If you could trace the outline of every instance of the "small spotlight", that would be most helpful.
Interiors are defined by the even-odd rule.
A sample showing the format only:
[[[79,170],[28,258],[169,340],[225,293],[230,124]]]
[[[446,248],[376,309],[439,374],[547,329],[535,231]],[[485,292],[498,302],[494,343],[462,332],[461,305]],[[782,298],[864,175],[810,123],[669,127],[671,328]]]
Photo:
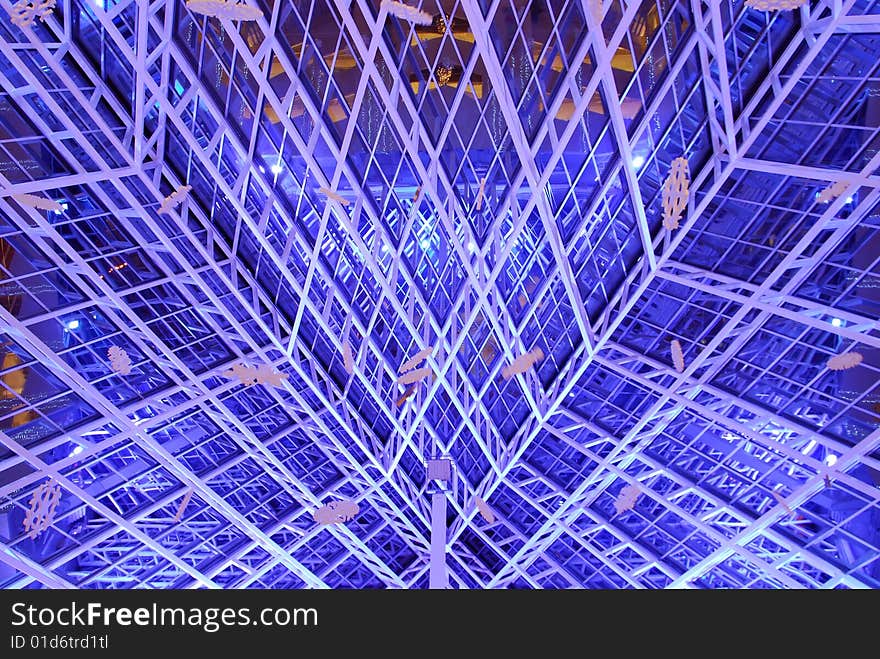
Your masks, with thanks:
[[[68,207],[67,203],[59,200],[58,204],[59,203],[62,209],[54,211],[55,215],[60,215],[66,211],[67,211]]]
[[[274,164],[270,166],[270,170],[274,175],[278,175],[279,174],[283,171],[283,167],[279,164]]]
[[[640,155],[634,155],[632,161],[633,167],[636,169],[640,169],[644,165],[645,161],[644,157]]]
[[[75,320],[71,320],[66,323],[66,328],[69,330],[77,330],[80,326],[80,321],[77,319],[73,319]]]
[[[477,245],[474,241],[470,241],[467,246],[468,250],[472,253],[476,252],[477,250]]]
[[[831,322],[831,324],[835,327],[840,327],[843,325],[843,321],[841,319],[837,318],[833,318]]]
[[[420,245],[423,250],[427,250],[430,248],[431,244],[429,240],[427,239],[423,239],[420,243]]]
[[[78,455],[83,452],[83,448],[81,445],[77,445],[72,451],[71,450],[70,457]]]
[[[852,204],[854,200],[855,199],[851,196],[850,196],[846,198],[845,203],[848,204]]]
[[[832,453],[829,453],[825,458],[825,464],[829,467],[833,467],[836,463],[839,457]]]
[[[259,164],[258,169],[260,173],[265,173],[265,168],[261,165],[260,166]]]

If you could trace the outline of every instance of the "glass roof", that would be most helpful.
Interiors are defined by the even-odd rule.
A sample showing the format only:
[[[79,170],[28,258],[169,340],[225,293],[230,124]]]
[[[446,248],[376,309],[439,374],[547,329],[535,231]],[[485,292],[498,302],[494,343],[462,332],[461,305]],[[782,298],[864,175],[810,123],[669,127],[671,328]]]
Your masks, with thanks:
[[[452,588],[878,588],[880,579],[880,1],[811,1],[794,10],[762,11],[737,0],[422,0],[426,25],[395,17],[377,0],[242,0],[262,17],[243,21],[208,16],[178,0],[67,0],[25,27],[5,0],[0,23],[0,586],[6,588],[427,588],[441,569]],[[677,157],[686,159],[690,186],[678,228],[667,228],[670,170]],[[316,523],[318,508],[341,500],[358,504],[353,520]],[[400,385],[400,365],[425,349],[425,379]],[[237,364],[275,377],[256,383],[233,376]],[[428,478],[429,460],[450,460],[449,479]],[[516,357],[541,354],[523,374],[506,377]],[[438,540],[435,497],[444,501]]]

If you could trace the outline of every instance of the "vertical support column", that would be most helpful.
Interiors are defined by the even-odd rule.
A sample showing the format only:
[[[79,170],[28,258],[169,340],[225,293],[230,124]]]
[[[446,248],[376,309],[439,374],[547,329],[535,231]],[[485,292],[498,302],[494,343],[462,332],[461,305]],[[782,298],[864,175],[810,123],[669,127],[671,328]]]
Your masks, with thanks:
[[[446,505],[446,493],[443,491],[433,492],[431,502],[432,508],[431,551],[429,589],[446,589],[448,585],[448,579],[446,561]]]

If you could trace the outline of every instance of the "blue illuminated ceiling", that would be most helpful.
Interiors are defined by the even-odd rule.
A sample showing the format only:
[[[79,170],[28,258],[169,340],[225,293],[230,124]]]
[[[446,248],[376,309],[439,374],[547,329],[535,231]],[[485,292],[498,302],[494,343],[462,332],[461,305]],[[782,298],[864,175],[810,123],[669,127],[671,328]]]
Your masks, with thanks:
[[[875,588],[880,586],[880,428],[880,1],[811,2],[794,11],[762,12],[728,0],[603,2],[601,26],[592,0],[423,0],[433,24],[420,27],[388,15],[377,0],[245,0],[264,14],[257,22],[224,21],[191,12],[181,0],[60,0],[52,15],[23,29],[10,23],[11,0],[0,0],[0,550],[0,585],[6,588],[425,588],[429,584],[431,508],[425,463],[432,456],[451,458],[446,564],[452,588]],[[683,155],[690,165],[690,200],[679,229],[663,228],[662,188],[672,161]],[[52,526],[33,539],[23,528],[32,495],[50,480],[62,489]],[[430,345],[433,375],[399,406],[398,365]],[[288,376],[281,386],[245,386],[222,374],[239,362],[271,365]],[[359,514],[345,525],[317,525],[312,512],[340,498],[358,502]],[[532,372],[506,380],[501,369],[533,347],[545,353]],[[110,346],[121,346],[133,360],[130,375],[116,374],[106,358]],[[24,206],[11,195],[32,194],[63,204],[60,213]],[[827,359],[849,351],[864,356],[855,369],[829,370]],[[632,510],[617,513],[614,501],[627,485],[641,492]],[[192,191],[171,213],[159,213],[163,199],[185,184]],[[673,366],[671,340],[683,346],[685,370]],[[490,524],[474,508],[478,496],[495,512]],[[354,348],[353,375],[343,365],[343,342]],[[840,181],[842,194],[824,203],[820,193]],[[350,205],[331,200],[319,188],[337,191]]]

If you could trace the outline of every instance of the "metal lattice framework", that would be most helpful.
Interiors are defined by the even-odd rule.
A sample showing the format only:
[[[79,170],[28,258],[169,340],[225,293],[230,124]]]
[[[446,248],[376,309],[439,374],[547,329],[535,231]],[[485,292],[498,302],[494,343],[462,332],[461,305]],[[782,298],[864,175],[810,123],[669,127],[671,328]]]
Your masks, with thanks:
[[[600,23],[591,0],[422,0],[433,24],[419,27],[387,15],[378,0],[244,1],[264,17],[240,22],[194,14],[180,0],[58,0],[54,13],[26,28],[11,24],[12,2],[0,0],[0,573],[4,588],[427,588],[432,558],[432,506],[425,462],[440,455],[452,459],[444,558],[453,588],[880,587],[880,64],[880,1],[813,1],[794,11],[762,12],[730,0],[605,1]],[[662,187],[673,159],[686,157],[691,177],[688,207],[674,232],[662,227]],[[23,526],[33,493],[50,479],[62,487],[52,526],[34,537]],[[399,405],[398,365],[429,345],[432,375]],[[270,365],[287,375],[281,386],[245,386],[222,373],[241,362]],[[360,514],[347,524],[316,525],[311,513],[338,498],[357,501]],[[501,378],[503,367],[534,347],[545,357],[523,376]],[[831,372],[826,360],[849,350],[864,356],[857,368]],[[132,373],[115,374],[106,357],[111,345],[126,350]],[[632,510],[614,509],[621,489],[634,486],[641,492]],[[24,206],[22,193],[60,202],[61,212]],[[162,200],[186,184],[192,188],[179,205],[161,213]],[[676,371],[668,348],[673,339],[682,345],[686,368]],[[495,512],[490,524],[475,509],[478,496]],[[353,347],[354,373],[343,365],[344,343]],[[833,183],[840,196],[817,199]]]

